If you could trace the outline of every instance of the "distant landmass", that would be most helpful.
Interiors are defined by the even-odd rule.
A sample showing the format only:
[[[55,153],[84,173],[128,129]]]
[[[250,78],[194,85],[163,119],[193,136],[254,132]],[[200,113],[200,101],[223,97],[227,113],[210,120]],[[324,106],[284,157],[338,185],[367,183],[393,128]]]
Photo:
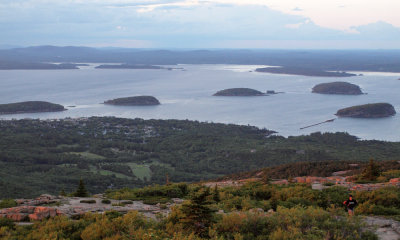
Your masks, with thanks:
[[[49,112],[55,112],[67,110],[61,105],[47,102],[43,101],[27,101],[25,102],[21,102],[4,104],[0,104],[0,114],[13,114],[28,113]]]
[[[347,72],[331,71],[326,71],[319,69],[306,68],[288,67],[267,67],[265,68],[258,68],[257,67],[256,72],[264,72],[278,74],[300,75],[304,76],[308,76],[329,77],[348,77],[357,76],[356,74],[346,73]]]
[[[387,103],[375,103],[373,104],[358,105],[356,106],[350,107],[338,110],[336,114],[337,116],[342,117],[364,118],[379,118],[388,117],[392,116],[396,114],[396,112],[394,108],[391,104]]]
[[[159,100],[152,96],[133,96],[135,97],[116,98],[118,99],[109,100],[104,102],[104,104],[114,105],[123,106],[145,106],[158,105],[160,104]]]
[[[105,64],[104,65],[100,65],[95,67],[95,68],[100,69],[165,69],[164,67],[151,65],[130,64],[121,64],[117,65]]]
[[[363,94],[363,93],[358,85],[353,84],[346,82],[331,82],[329,83],[322,83],[317,85],[313,87],[312,91],[313,93],[328,94],[333,94],[352,95],[358,95]]]
[[[122,63],[132,65],[165,65],[188,64],[229,64],[283,66],[284,70],[274,69],[270,71],[285,71],[275,73],[297,74],[311,76],[344,76],[349,75],[337,71],[348,71],[396,72],[400,72],[400,50],[343,50],[231,50],[227,49],[213,50],[177,50],[116,48],[105,49],[69,46],[65,47],[51,46],[36,46],[32,47],[9,49],[0,49],[0,62],[39,63],[60,62],[83,63],[114,63],[118,64]],[[302,73],[299,69],[307,69],[306,73]],[[289,73],[295,71],[292,69],[298,69],[293,73]],[[313,68],[315,70],[310,73]]]
[[[51,70],[56,69],[54,70],[61,69],[79,69],[78,66],[83,66],[87,64],[78,64],[68,63],[54,64],[50,63],[30,62],[24,62],[4,61],[0,60],[0,70]]]
[[[265,96],[266,94],[257,90],[252,89],[248,88],[229,88],[231,89],[226,89],[216,92],[218,93],[213,94],[213,96]]]

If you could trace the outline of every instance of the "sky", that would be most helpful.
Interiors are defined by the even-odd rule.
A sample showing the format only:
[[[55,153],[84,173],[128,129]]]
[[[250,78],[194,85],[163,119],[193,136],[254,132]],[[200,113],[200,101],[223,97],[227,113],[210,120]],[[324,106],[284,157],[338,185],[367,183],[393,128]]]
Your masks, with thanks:
[[[151,48],[243,48],[316,49],[400,49],[400,0],[228,0],[26,0],[0,0],[0,45],[30,46],[39,45],[108,47]]]

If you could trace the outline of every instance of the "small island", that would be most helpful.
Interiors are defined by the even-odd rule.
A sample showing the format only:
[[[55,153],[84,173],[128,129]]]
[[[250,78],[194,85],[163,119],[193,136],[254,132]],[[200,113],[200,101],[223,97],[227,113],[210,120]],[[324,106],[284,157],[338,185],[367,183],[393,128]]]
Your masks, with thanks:
[[[346,73],[348,72],[336,71],[327,71],[319,69],[306,68],[290,67],[267,67],[265,68],[258,68],[254,71],[259,72],[263,72],[277,74],[299,75],[306,76],[330,77],[348,77],[357,76],[356,74]]]
[[[218,93],[213,94],[213,96],[266,96],[266,94],[257,90],[252,89],[248,88],[229,88],[231,89],[226,89],[216,92]]]
[[[104,104],[114,105],[121,106],[145,106],[160,105],[160,104],[159,100],[152,96],[133,96],[135,97],[130,97],[120,98],[109,100],[104,102]]]
[[[313,93],[326,94],[332,94],[351,95],[359,95],[363,94],[363,93],[358,85],[353,84],[346,82],[331,82],[329,83],[322,83],[317,85],[313,87],[312,91]]]
[[[0,104],[0,114],[13,114],[30,113],[51,112],[56,112],[68,110],[61,105],[47,102],[43,101],[27,101],[25,102],[21,102],[4,104]]]
[[[387,103],[375,103],[373,104],[358,105],[356,106],[350,107],[338,110],[336,114],[334,114],[338,116],[341,117],[364,118],[379,118],[388,117],[392,116],[396,114],[396,112],[394,108],[391,104]]]

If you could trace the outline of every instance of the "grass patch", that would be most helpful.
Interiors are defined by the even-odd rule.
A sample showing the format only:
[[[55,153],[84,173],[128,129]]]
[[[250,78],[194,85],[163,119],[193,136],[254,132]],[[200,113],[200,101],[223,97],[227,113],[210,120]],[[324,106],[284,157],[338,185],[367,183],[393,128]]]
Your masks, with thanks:
[[[60,144],[55,148],[59,149],[66,148],[72,148],[79,147],[79,144]]]
[[[102,160],[106,158],[100,155],[95,154],[88,152],[69,152],[69,154],[79,155],[80,157],[91,160]]]
[[[144,180],[145,176],[147,179],[148,180],[150,180],[152,173],[150,169],[150,165],[148,164],[143,164],[131,163],[126,164],[130,167],[134,175],[138,178],[142,180]]]
[[[95,174],[99,174],[103,176],[110,176],[115,175],[115,177],[123,179],[133,179],[130,177],[120,173],[114,172],[107,170],[99,169],[95,166],[91,165],[89,166],[90,172],[91,172]]]

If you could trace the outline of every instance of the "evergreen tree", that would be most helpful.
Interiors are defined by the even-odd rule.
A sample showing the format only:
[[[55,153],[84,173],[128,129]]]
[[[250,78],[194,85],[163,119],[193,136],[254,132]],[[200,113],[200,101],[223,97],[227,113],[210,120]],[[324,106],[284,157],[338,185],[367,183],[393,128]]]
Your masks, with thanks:
[[[269,184],[270,182],[270,178],[268,174],[264,172],[262,176],[262,177],[261,181],[265,184]]]
[[[361,180],[375,181],[380,174],[380,168],[378,164],[373,161],[375,160],[371,159],[370,159],[369,163],[363,171],[361,175]]]
[[[182,205],[181,209],[184,217],[179,221],[184,224],[186,228],[191,230],[195,232],[198,236],[206,237],[208,233],[208,229],[211,225],[213,221],[213,211],[207,206],[212,203],[208,199],[210,192],[209,188],[202,188],[196,192],[192,195],[190,200]]]
[[[214,201],[218,203],[219,201],[220,203],[221,198],[220,200],[220,195],[219,190],[217,184],[216,184],[214,188],[213,199]]]
[[[63,189],[62,189],[59,194],[61,196],[66,196],[65,190]]]
[[[85,187],[84,183],[82,179],[81,178],[77,189],[75,193],[74,194],[75,197],[88,197],[88,193]]]

